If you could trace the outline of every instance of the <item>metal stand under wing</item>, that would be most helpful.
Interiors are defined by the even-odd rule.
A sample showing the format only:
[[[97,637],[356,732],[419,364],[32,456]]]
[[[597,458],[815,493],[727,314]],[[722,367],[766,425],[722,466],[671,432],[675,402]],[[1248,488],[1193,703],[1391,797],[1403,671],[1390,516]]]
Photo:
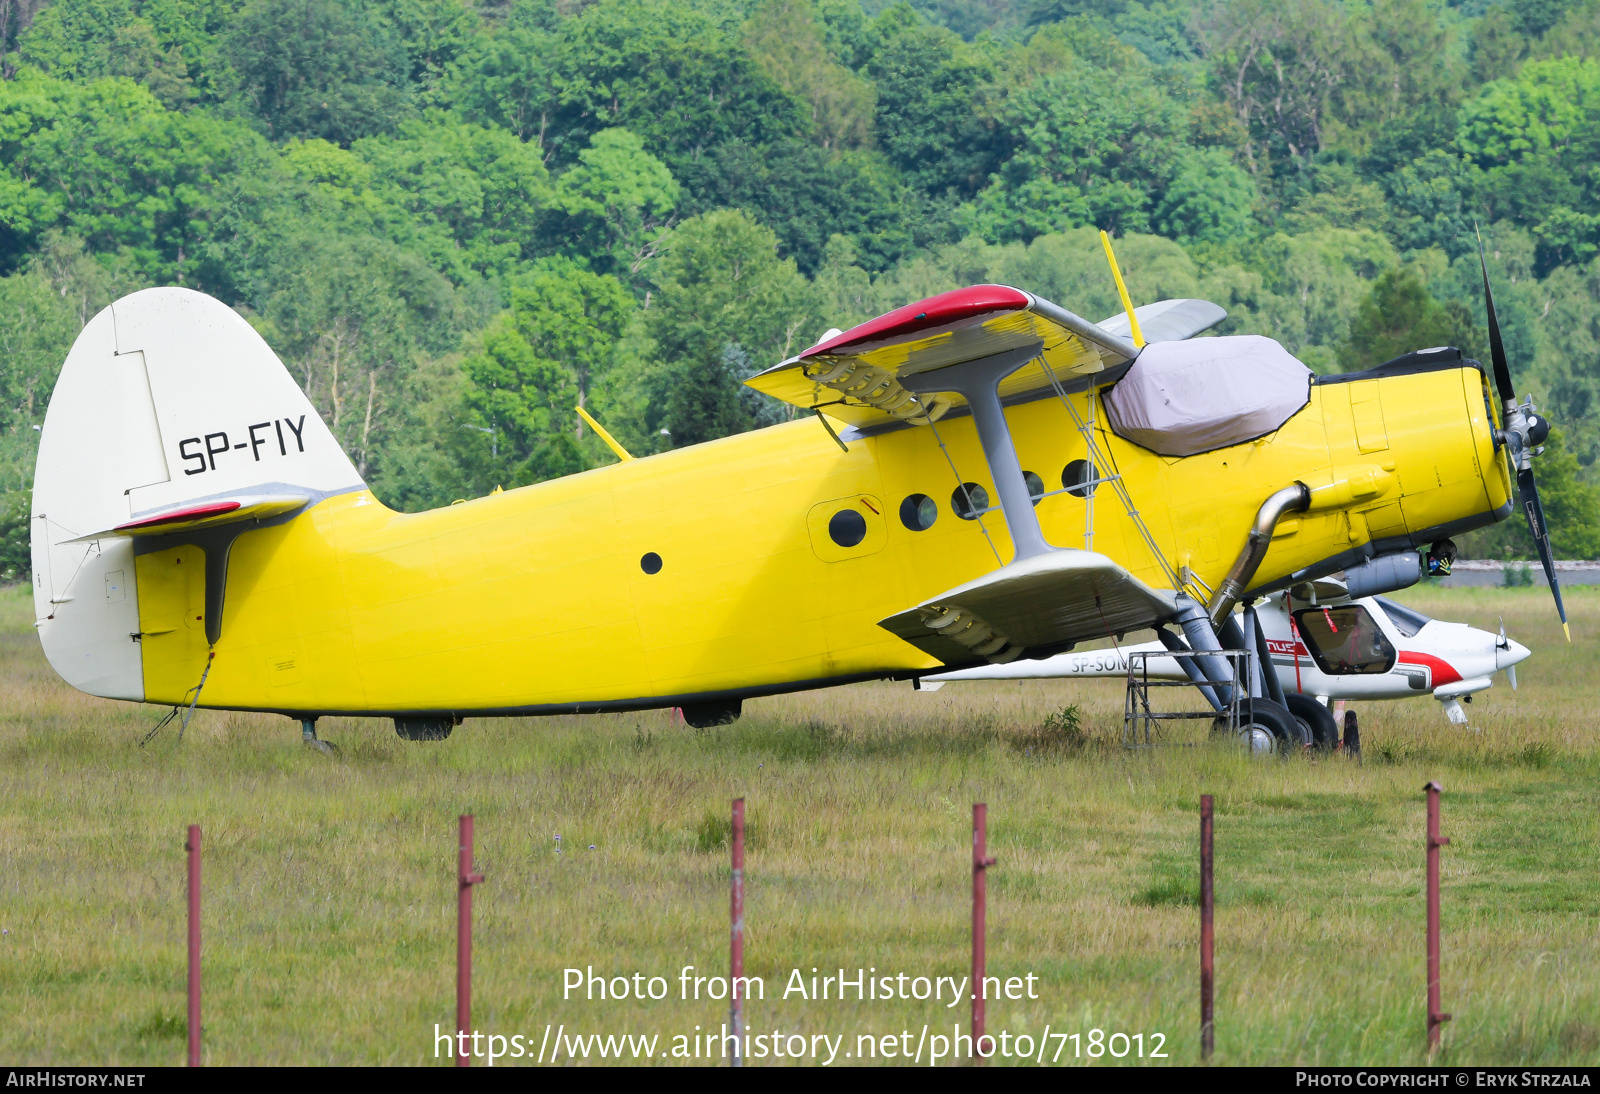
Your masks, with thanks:
[[[1108,557],[1093,551],[1057,550],[1019,560],[880,621],[879,625],[949,665],[1011,660],[1026,651],[1060,652],[1075,642],[1152,626],[1174,614],[1173,594],[1151,588]]]

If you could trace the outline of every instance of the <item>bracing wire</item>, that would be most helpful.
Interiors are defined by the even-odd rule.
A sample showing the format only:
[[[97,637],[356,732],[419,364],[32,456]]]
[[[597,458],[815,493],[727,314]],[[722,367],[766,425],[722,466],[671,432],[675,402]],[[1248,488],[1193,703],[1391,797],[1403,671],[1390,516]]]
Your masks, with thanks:
[[[1140,534],[1153,557],[1160,566],[1175,591],[1182,591],[1182,585],[1176,572],[1156,543],[1153,536],[1133,502],[1113,457],[1102,454],[1091,430],[1070,400],[1050,364],[1041,355],[1038,359],[1056,394],[1073,419],[1078,430],[1084,436],[1091,460],[1097,466],[1108,466],[1116,473],[1103,481],[1109,481],[1118,495],[1128,516]]]
[[[192,719],[201,693],[205,684],[215,656],[214,648],[208,654],[207,661],[199,682],[185,693],[185,698],[191,698],[186,710],[183,706],[181,700],[138,742],[141,748],[157,735],[159,731],[181,715],[179,723],[178,740],[182,741],[185,730]]]
[[[928,423],[956,481],[957,487],[965,496],[966,492],[963,488],[965,483],[956,467],[950,454],[934,422],[930,419]],[[998,563],[1003,567],[1004,563],[983,520],[983,511],[975,511],[975,518]],[[972,499],[968,498],[969,506]]]

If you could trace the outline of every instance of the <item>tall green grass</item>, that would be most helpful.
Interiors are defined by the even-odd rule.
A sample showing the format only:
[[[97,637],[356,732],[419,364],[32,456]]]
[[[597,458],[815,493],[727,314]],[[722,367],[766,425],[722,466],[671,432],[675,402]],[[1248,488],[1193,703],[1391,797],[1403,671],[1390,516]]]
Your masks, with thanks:
[[[89,699],[61,685],[40,656],[24,589],[0,594],[0,999],[0,1058],[21,1063],[176,1064],[183,1056],[183,827],[205,826],[205,1038],[208,1063],[419,1063],[433,1061],[433,1027],[453,1022],[455,816],[475,812],[484,885],[477,890],[475,1025],[539,1038],[547,1022],[586,1032],[687,1032],[721,1025],[726,1003],[676,999],[678,969],[726,973],[728,800],[750,802],[746,965],[768,988],[745,1012],[758,1031],[882,1034],[966,1021],[965,1005],[779,1000],[790,968],[966,975],[971,802],[990,804],[990,972],[1040,976],[1038,999],[989,1003],[991,1030],[1164,1032],[1171,1062],[1197,1061],[1196,847],[1199,794],[1217,796],[1217,1061],[1227,1063],[1413,1063],[1423,1060],[1422,783],[1444,783],[1444,1004],[1453,1013],[1440,1058],[1451,1063],[1600,1062],[1600,680],[1600,594],[1570,592],[1575,645],[1566,647],[1541,589],[1418,592],[1408,599],[1435,615],[1508,630],[1535,650],[1515,693],[1502,680],[1470,707],[1472,730],[1450,726],[1432,700],[1361,706],[1365,762],[1336,757],[1256,760],[1222,744],[1123,751],[1117,682],[951,685],[933,694],[881,683],[751,702],[737,725],[696,732],[664,714],[467,722],[445,743],[405,743],[382,721],[327,719],[320,730],[341,748],[333,759],[303,749],[289,719],[201,711],[180,746],[169,729],[139,748],[161,710]],[[593,966],[597,973],[663,975],[674,989],[666,1002],[563,1000],[561,970]]]

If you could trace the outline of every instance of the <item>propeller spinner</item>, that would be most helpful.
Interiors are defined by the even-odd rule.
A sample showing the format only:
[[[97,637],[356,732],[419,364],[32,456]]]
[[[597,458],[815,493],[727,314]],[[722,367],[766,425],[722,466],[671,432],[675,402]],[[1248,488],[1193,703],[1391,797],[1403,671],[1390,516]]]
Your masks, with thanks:
[[[1515,467],[1520,500],[1567,638],[1570,643],[1570,632],[1554,564],[1548,529],[1536,487],[1532,465],[1550,431],[1550,424],[1546,418],[1535,413],[1531,398],[1520,405],[1517,401],[1494,305],[1482,240],[1480,232],[1478,239],[1491,357],[1497,391],[1502,401],[1504,425],[1501,438]]]

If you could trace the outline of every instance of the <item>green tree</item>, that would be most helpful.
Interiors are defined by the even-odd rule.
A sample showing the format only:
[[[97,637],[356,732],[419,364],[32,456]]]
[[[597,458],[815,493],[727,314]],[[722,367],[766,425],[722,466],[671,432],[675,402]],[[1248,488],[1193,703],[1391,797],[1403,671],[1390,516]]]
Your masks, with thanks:
[[[597,131],[574,165],[559,176],[552,201],[557,211],[545,229],[553,247],[576,257],[586,257],[598,272],[634,278],[655,255],[681,196],[681,188],[665,164],[645,150],[641,139],[624,128]]]
[[[1010,95],[997,117],[1018,148],[976,200],[971,214],[973,227],[991,241],[1027,240],[1044,233],[1089,224],[1112,231],[1147,231],[1154,202],[1178,168],[1182,153],[1180,113],[1142,65],[1109,72],[1071,57],[1061,70],[1038,77],[1033,84]],[[1210,159],[1189,165],[1203,172],[1225,170]],[[1236,189],[1239,181],[1231,175],[1205,180]],[[1215,196],[1224,204],[1237,203],[1237,194],[1225,189]]]
[[[802,347],[804,333],[817,333],[812,291],[791,261],[778,258],[776,235],[737,210],[722,210],[686,220],[669,238],[657,269],[657,291],[644,319],[655,343],[661,364],[652,377],[651,429],[666,426],[676,447],[745,431],[757,423],[730,372],[741,356],[754,368],[767,368]],[[727,353],[730,345],[739,347],[737,356]]]
[[[1417,270],[1403,266],[1380,275],[1353,317],[1342,363],[1350,371],[1369,368],[1415,350],[1450,345],[1463,349],[1470,357],[1482,356],[1477,347],[1480,340],[1472,314],[1457,300],[1442,304],[1433,298]]]
[[[1208,13],[1201,23],[1201,43],[1217,89],[1248,137],[1244,149],[1246,165],[1258,175],[1271,170],[1274,161],[1306,158],[1323,148],[1331,105],[1338,90],[1346,83],[1357,60],[1346,10],[1328,0],[1229,0]]]
[[[1540,238],[1541,273],[1559,264],[1586,260],[1600,253],[1600,178],[1590,169],[1600,155],[1600,60],[1566,57],[1526,63],[1516,78],[1492,82],[1462,108],[1458,146],[1485,171],[1478,190],[1493,219],[1506,217],[1531,227]]]
[[[1583,267],[1560,267],[1531,289],[1534,294],[1529,310],[1537,317],[1539,332],[1538,368],[1534,377],[1544,412],[1565,432],[1566,446],[1591,475],[1600,456],[1600,429],[1595,428],[1600,416],[1600,278],[1600,258]],[[1529,359],[1519,355],[1517,365]],[[1520,380],[1527,373],[1515,372]]]
[[[408,80],[413,63],[400,36],[387,20],[357,0],[251,0],[228,24],[219,45],[237,76],[239,100],[271,138],[318,137],[342,144],[391,129],[414,114],[414,97]]]
[[[461,280],[465,269],[508,276],[519,262],[538,256],[540,223],[553,202],[549,177],[537,146],[523,142],[503,130],[464,123],[447,115],[435,114],[401,124],[394,135],[357,140],[349,150],[371,172],[345,176],[338,184],[355,190],[365,185],[383,205],[378,219],[390,221],[389,231],[397,242],[422,249],[421,240],[426,239],[432,265]]]
[[[1154,225],[1160,233],[1169,237],[1203,242],[1224,243],[1249,234],[1253,228],[1251,216],[1257,196],[1254,180],[1233,162],[1232,157],[1222,149],[1189,150],[1183,154],[1154,211]]]
[[[1358,10],[1349,24],[1350,61],[1333,98],[1329,143],[1378,160],[1377,170],[1389,169],[1449,140],[1464,75],[1451,24],[1430,0],[1376,0],[1368,10]]]
[[[457,0],[382,0],[378,7],[399,38],[408,63],[407,77],[419,103],[425,107],[448,106],[447,74],[472,45],[477,34],[478,20],[472,9]]]
[[[26,490],[30,485],[37,427],[42,424],[53,386],[65,356],[82,323],[70,300],[61,295],[42,269],[36,268],[0,279],[0,355],[6,364],[0,375],[0,453],[5,461],[0,470],[0,491]]]
[[[793,258],[801,271],[811,275],[818,268],[827,239],[836,234],[849,235],[862,261],[873,270],[886,269],[921,244],[947,239],[949,229],[922,195],[911,189],[878,152],[830,152],[809,141],[793,139],[757,148],[740,141],[727,141],[687,168],[685,179],[692,196],[685,204],[688,212],[701,213],[720,208],[742,208],[777,233],[782,255]]]
[[[875,123],[879,146],[916,187],[936,196],[949,192],[962,199],[974,195],[1004,158],[1007,148],[984,110],[994,74],[993,66],[949,31],[927,26],[907,26],[894,35],[876,52],[867,69],[878,90]]]
[[[815,139],[826,149],[870,147],[873,141],[874,88],[835,59],[826,41],[824,29],[810,0],[759,0],[744,27],[744,43],[761,68],[777,85],[808,106]]]
[[[595,273],[571,260],[546,260],[511,290],[511,313],[517,333],[539,358],[559,362],[571,374],[577,406],[587,406],[592,388],[614,364],[618,343],[626,330],[635,308],[632,296],[616,277]],[[574,417],[574,436],[583,437],[583,424]]]
[[[549,28],[529,10],[465,59],[456,98],[473,119],[509,127],[526,139],[538,138],[556,167],[571,165],[598,130],[620,127],[632,132],[681,179],[684,167],[708,149],[734,138],[758,145],[804,133],[809,128],[806,111],[763,72],[738,41],[705,10],[672,0],[602,0]]]
[[[635,310],[634,298],[617,278],[595,273],[572,259],[546,259],[514,285],[510,293],[511,306],[474,342],[462,365],[463,381],[450,447],[457,454],[468,490],[481,492],[499,484],[522,485],[583,470],[594,462],[609,462],[611,455],[598,456],[598,446],[585,440],[585,429],[573,407],[591,405],[592,394],[616,364],[618,348]]]
[[[32,195],[0,186],[0,196],[13,210],[6,223],[22,246],[48,227],[58,227],[84,240],[91,251],[120,253],[148,279],[203,288],[229,299],[238,299],[238,269],[229,248],[241,241],[241,224],[260,221],[267,206],[281,199],[275,185],[283,179],[271,148],[248,127],[200,112],[167,112],[147,90],[124,79],[107,79],[78,84],[42,79],[27,79],[0,83],[0,158],[14,179],[28,179],[48,204],[32,204]]]
[[[19,51],[23,60],[63,79],[91,79],[111,75],[112,50],[120,31],[136,19],[136,10],[132,0],[60,0],[39,13],[19,42]]]
[[[506,313],[492,323],[463,360],[465,413],[457,424],[464,433],[452,439],[452,446],[464,454],[468,484],[479,493],[503,484],[523,485],[583,470],[588,466],[566,423],[576,419],[571,409],[577,392],[572,372],[560,363],[540,355],[521,333],[514,313]]]
[[[273,264],[277,283],[260,299],[259,320],[264,333],[304,389],[364,478],[382,479],[382,455],[390,440],[403,432],[418,401],[417,380],[428,361],[458,346],[465,318],[453,286],[417,256],[372,236],[345,236],[311,230],[282,240]]]

